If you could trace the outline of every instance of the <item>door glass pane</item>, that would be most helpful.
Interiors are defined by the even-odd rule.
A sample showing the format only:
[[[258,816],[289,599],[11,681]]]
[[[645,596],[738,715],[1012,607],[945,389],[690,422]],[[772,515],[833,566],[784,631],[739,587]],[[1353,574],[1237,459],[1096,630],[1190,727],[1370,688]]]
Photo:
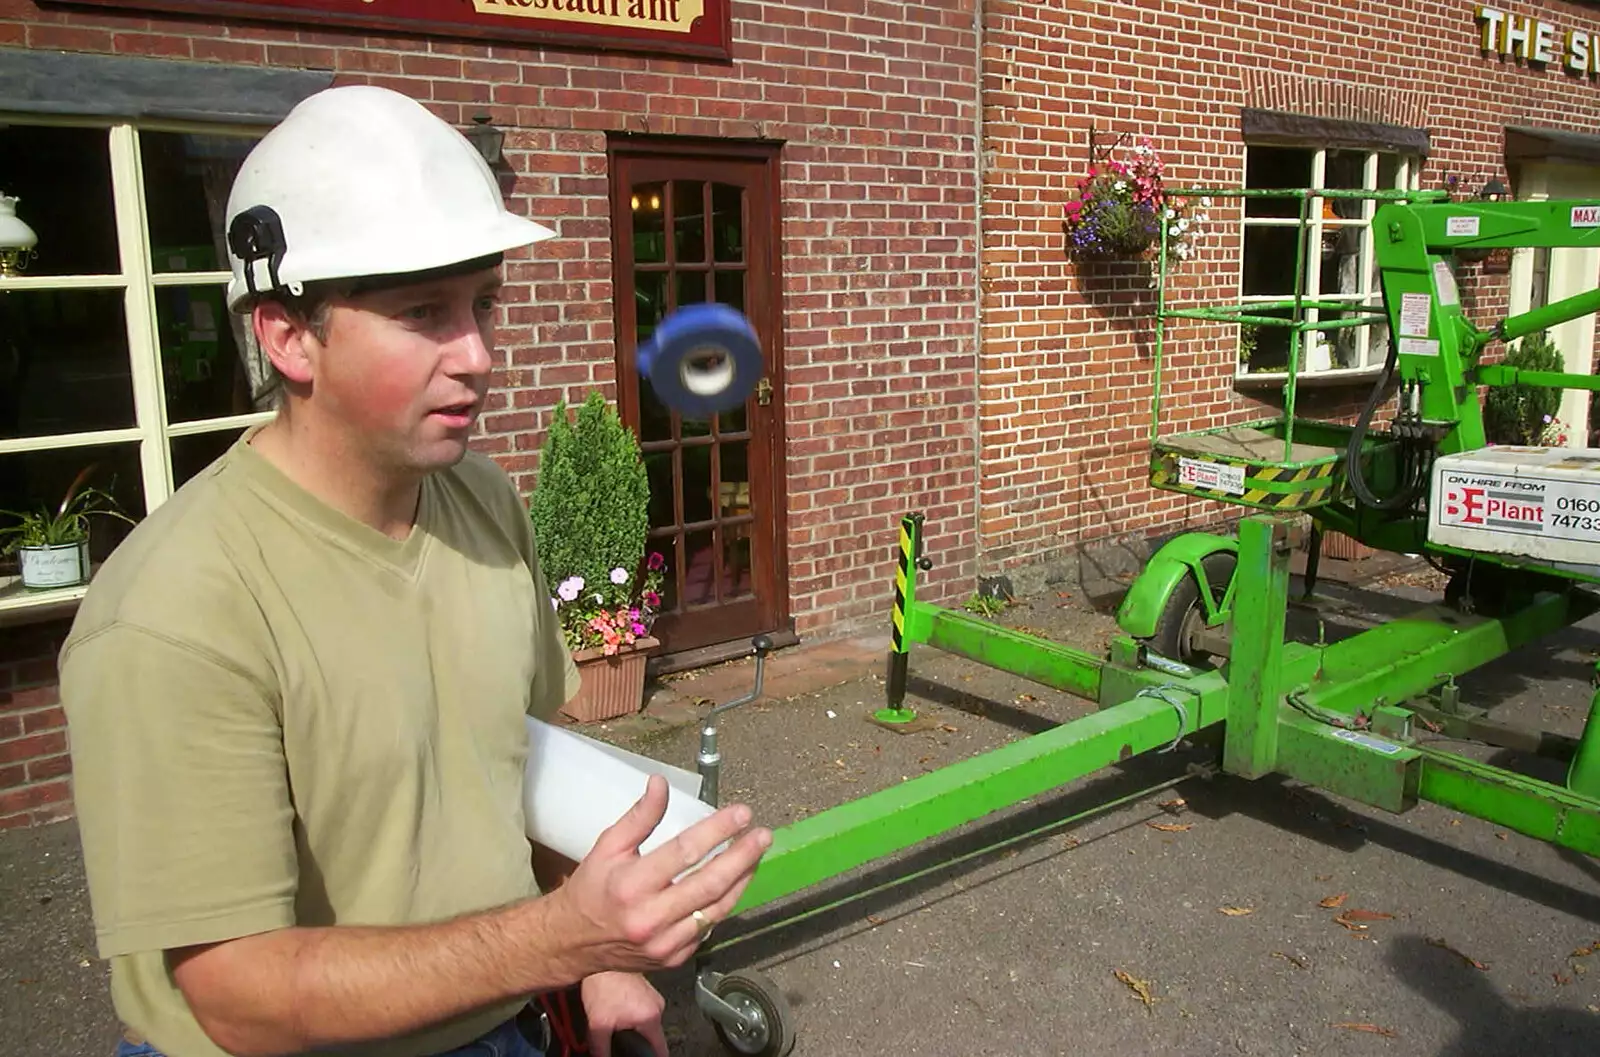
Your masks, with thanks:
[[[175,486],[179,486],[204,469],[228,450],[244,432],[244,428],[234,428],[176,437],[171,439],[171,458]]]
[[[720,444],[720,488],[719,515],[725,518],[740,517],[750,513],[748,454],[748,441],[725,441]]]
[[[673,450],[642,452],[642,460],[646,469],[650,492],[649,513],[649,524],[651,528],[671,527],[677,524],[673,499],[674,476],[673,471]]]
[[[723,576],[721,594],[724,601],[754,594],[751,565],[751,542],[748,523],[731,526],[726,526],[722,529],[725,548],[723,558]]]
[[[180,422],[251,412],[250,383],[235,341],[234,318],[226,310],[223,287],[214,285],[157,288],[155,292],[164,384],[169,421]]]
[[[1261,147],[1252,146],[1247,149],[1245,187],[1256,189],[1294,189],[1310,186],[1313,151],[1301,148]],[[1299,217],[1300,203],[1296,198],[1246,198],[1245,214],[1250,217]]]
[[[255,141],[241,137],[142,131],[140,135],[140,151],[143,170],[153,269],[158,272],[225,270],[228,266],[223,238],[226,201],[236,173]]]
[[[666,263],[665,228],[663,203],[664,185],[660,183],[637,184],[632,193],[630,202],[633,220],[634,259],[636,263]]]
[[[735,185],[713,183],[712,188],[714,259],[718,262],[739,262],[744,259],[743,216],[743,189]]]
[[[714,446],[711,442],[684,446],[682,450],[683,474],[683,506],[685,523],[708,522],[712,518],[713,462]]]
[[[675,262],[679,264],[695,264],[704,263],[706,259],[704,196],[704,184],[698,181],[676,181],[672,183],[675,237]]]
[[[641,424],[639,433],[641,441],[653,441],[668,440],[672,438],[672,414],[654,394],[653,388],[647,377],[638,376]]]
[[[1361,271],[1360,262],[1364,233],[1363,228],[1354,226],[1325,226],[1322,231],[1321,246],[1322,254],[1319,283],[1321,293],[1332,295],[1355,295],[1360,293]]]
[[[741,405],[730,411],[719,414],[718,419],[718,430],[723,435],[744,433],[747,427],[745,405]]]
[[[707,274],[703,271],[678,271],[675,276],[677,289],[676,308],[691,304],[704,303],[707,299]]]
[[[717,549],[715,545],[715,532],[709,529],[686,534],[684,539],[685,549],[685,560],[683,582],[683,601],[686,606],[706,605],[716,602],[717,574]]]
[[[718,271],[715,278],[716,301],[730,306],[741,311],[745,310],[744,283],[744,271]]]
[[[25,275],[117,274],[121,272],[116,243],[109,154],[109,131],[104,128],[62,128],[20,125],[0,125],[0,192],[18,199],[15,213],[38,235],[35,257],[26,266]]]
[[[121,290],[22,290],[0,293],[0,439],[130,427],[135,424],[132,386],[124,318],[124,296]]]
[[[83,486],[101,489],[112,496],[119,511],[136,520],[146,511],[136,442],[36,451],[0,456],[0,511],[19,513],[57,510],[76,478],[85,471]],[[102,562],[132,529],[127,523],[110,516],[95,516],[90,519],[90,560]],[[0,576],[18,575],[15,554],[0,559]],[[0,515],[0,526],[9,527],[17,522],[9,513]]]
[[[635,272],[634,297],[636,320],[636,345],[642,345],[649,340],[666,309],[666,272]]]

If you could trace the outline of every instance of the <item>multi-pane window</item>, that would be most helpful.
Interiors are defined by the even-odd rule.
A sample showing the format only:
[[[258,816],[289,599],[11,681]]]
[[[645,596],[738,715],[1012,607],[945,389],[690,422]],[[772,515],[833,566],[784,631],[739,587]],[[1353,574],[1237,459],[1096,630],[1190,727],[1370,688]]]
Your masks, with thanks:
[[[226,448],[244,428],[269,416],[261,394],[265,372],[244,318],[228,314],[223,297],[228,276],[222,216],[233,177],[259,131],[165,124],[50,122],[0,115],[0,194],[17,197],[16,212],[39,236],[35,252],[22,272],[0,279],[0,512],[58,505],[72,482],[87,470],[89,483],[109,490],[130,517],[142,517]],[[15,558],[0,560],[0,615],[81,594],[83,588],[25,592],[15,580]],[[91,536],[91,557],[101,561],[129,530],[120,522],[98,517]]]
[[[1312,197],[1303,229],[1300,200],[1289,197],[1246,198],[1240,299],[1247,305],[1293,299],[1299,239],[1304,234],[1300,295],[1308,299],[1362,306],[1382,306],[1382,289],[1374,265],[1370,221],[1378,203],[1371,199]],[[1416,188],[1417,164],[1412,156],[1379,151],[1262,145],[1246,148],[1246,187],[1252,189],[1290,189],[1391,190]],[[1366,326],[1302,332],[1300,374],[1356,373],[1382,365],[1388,349],[1388,326],[1380,321]],[[1286,326],[1244,327],[1240,341],[1239,373],[1252,376],[1280,376],[1287,372],[1290,332]],[[1332,309],[1306,309],[1303,317],[1308,323],[1348,317],[1350,313]],[[1292,318],[1292,309],[1260,309],[1251,314]]]

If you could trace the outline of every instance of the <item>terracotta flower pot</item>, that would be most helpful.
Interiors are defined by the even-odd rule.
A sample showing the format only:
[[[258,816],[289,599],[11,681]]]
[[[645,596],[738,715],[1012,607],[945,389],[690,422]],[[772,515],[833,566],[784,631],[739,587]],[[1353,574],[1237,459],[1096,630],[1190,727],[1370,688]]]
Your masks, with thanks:
[[[599,648],[577,651],[572,655],[582,678],[582,686],[577,695],[562,707],[562,713],[579,722],[592,722],[615,718],[638,712],[642,706],[646,662],[650,652],[659,645],[659,640],[647,636],[637,640],[633,646],[622,647],[618,653],[608,656]]]

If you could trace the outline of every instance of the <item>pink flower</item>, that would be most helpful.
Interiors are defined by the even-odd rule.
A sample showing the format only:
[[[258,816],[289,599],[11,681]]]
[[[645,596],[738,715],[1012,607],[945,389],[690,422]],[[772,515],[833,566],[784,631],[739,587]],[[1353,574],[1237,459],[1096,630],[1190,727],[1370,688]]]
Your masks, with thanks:
[[[641,623],[635,622],[632,626],[632,632],[634,635],[641,636],[646,634],[647,630],[645,626]]]
[[[659,552],[652,552],[647,561],[647,568],[652,571],[659,571],[664,569],[666,562],[664,556]]]

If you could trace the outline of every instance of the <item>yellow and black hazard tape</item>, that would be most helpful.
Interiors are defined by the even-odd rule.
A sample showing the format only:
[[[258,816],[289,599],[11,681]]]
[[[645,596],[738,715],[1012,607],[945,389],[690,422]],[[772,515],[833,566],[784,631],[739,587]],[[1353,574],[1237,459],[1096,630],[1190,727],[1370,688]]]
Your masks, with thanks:
[[[1343,479],[1333,462],[1296,467],[1289,467],[1266,464],[1237,464],[1244,468],[1244,491],[1238,492],[1183,483],[1178,476],[1177,456],[1163,454],[1152,461],[1150,483],[1155,487],[1223,502],[1270,510],[1296,510],[1323,505],[1336,499],[1343,493]]]
[[[905,603],[906,591],[913,557],[914,544],[908,519],[902,519],[900,530],[892,619],[892,650],[897,653],[904,652]]]

